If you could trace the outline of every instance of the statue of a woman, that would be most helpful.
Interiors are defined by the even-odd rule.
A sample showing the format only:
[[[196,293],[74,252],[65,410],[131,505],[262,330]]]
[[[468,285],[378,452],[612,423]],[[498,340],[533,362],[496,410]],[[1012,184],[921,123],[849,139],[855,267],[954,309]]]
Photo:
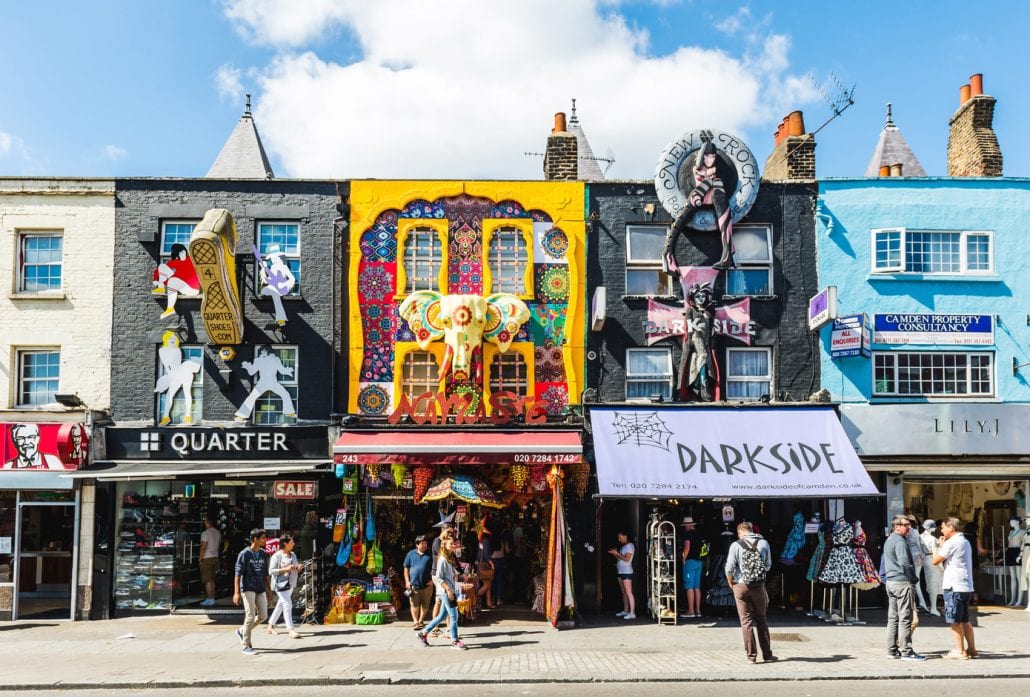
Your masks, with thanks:
[[[698,400],[706,402],[713,401],[713,385],[715,378],[714,361],[712,357],[711,345],[713,334],[714,304],[712,287],[710,283],[698,284],[694,283],[690,288],[685,308],[686,329],[679,372],[679,387],[678,391],[680,399],[686,401],[688,397],[688,391],[692,391]]]
[[[714,209],[716,220],[722,243],[722,256],[712,267],[722,269],[728,268],[733,265],[732,222],[725,187],[717,172],[718,153],[712,140],[708,137],[702,147],[698,149],[692,170],[693,180],[693,187],[687,196],[687,204],[680,212],[667,234],[663,259],[663,268],[667,274],[674,271],[678,268],[674,254],[675,244],[697,210],[708,205]]]

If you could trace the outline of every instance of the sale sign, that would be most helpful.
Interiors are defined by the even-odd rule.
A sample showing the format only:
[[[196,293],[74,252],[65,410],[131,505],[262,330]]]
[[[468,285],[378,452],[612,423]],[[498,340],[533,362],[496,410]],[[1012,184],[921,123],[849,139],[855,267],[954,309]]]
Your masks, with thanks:
[[[287,480],[279,480],[274,483],[273,488],[273,498],[280,500],[314,500],[317,496],[317,482],[306,480],[291,481]]]

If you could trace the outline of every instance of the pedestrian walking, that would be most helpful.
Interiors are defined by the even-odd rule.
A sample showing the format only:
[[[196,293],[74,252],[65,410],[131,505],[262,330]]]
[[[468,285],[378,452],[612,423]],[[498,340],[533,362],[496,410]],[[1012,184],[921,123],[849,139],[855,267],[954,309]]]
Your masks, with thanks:
[[[752,663],[756,663],[757,655],[755,636],[765,662],[778,661],[777,657],[772,653],[770,635],[766,615],[769,601],[766,586],[766,577],[772,566],[770,546],[767,541],[755,532],[751,523],[742,521],[737,527],[737,540],[730,547],[724,569],[727,582],[733,591],[741,627],[746,657]]]
[[[281,616],[289,633],[290,638],[299,639],[303,636],[294,629],[293,616],[292,590],[297,587],[298,575],[301,566],[294,551],[295,543],[294,538],[286,533],[279,538],[279,550],[272,555],[269,565],[269,574],[271,578],[271,586],[277,597],[278,601],[268,621],[267,633],[273,635],[278,634],[276,624]]]
[[[407,554],[403,563],[403,570],[405,582],[405,592],[409,599],[414,630],[420,630],[425,627],[425,621],[432,608],[433,588],[432,582],[433,558],[429,551],[429,542],[424,534],[418,534],[415,539],[415,546]]]
[[[459,650],[466,650],[467,646],[458,637],[458,621],[457,604],[460,589],[456,576],[457,559],[454,552],[454,542],[452,538],[447,537],[442,540],[440,554],[436,561],[436,572],[434,576],[437,594],[441,604],[440,612],[425,628],[417,632],[417,637],[424,646],[429,647],[428,634],[443,622],[445,618],[449,618],[451,642],[452,647]]]
[[[627,620],[632,620],[636,618],[635,611],[635,598],[633,592],[633,569],[632,564],[635,553],[635,545],[629,541],[628,533],[620,532],[616,535],[620,547],[611,549],[607,552],[616,558],[616,570],[623,603],[623,610],[615,615]]]
[[[943,592],[945,612],[945,621],[951,626],[956,648],[945,654],[945,658],[960,659],[976,658],[978,654],[975,645],[973,627],[971,621],[970,606],[973,596],[973,559],[972,548],[966,536],[962,534],[962,523],[957,517],[948,517],[941,523],[941,529],[944,540],[933,559],[933,565],[943,565]]]
[[[908,518],[902,515],[896,515],[892,522],[892,532],[884,544],[882,560],[883,575],[888,601],[887,648],[889,658],[900,659],[908,661],[924,661],[925,657],[913,651],[911,641],[913,626],[914,602],[914,588],[918,580],[915,561],[908,543],[908,536],[912,523]]]
[[[233,605],[239,606],[242,600],[245,613],[243,625],[234,631],[242,647],[242,652],[247,655],[253,655],[257,652],[252,647],[252,630],[267,618],[268,599],[271,594],[269,569],[269,557],[264,548],[266,541],[266,530],[256,528],[250,531],[250,544],[239,553],[235,565]]]

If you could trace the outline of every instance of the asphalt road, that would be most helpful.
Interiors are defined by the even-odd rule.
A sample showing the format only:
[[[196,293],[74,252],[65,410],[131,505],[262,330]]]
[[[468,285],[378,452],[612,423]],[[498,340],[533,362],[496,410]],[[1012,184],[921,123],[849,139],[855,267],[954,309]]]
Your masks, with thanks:
[[[352,697],[453,697],[457,694],[481,696],[570,697],[585,695],[592,697],[623,697],[630,692],[644,692],[653,697],[668,695],[699,697],[717,694],[721,697],[761,695],[765,697],[822,697],[859,695],[920,694],[936,697],[968,697],[972,693],[985,687],[996,693],[1013,694],[1029,694],[1030,678],[989,680],[952,678],[948,679],[917,679],[838,681],[834,680],[749,682],[641,683],[505,684],[417,686],[405,685],[368,685],[283,688],[264,690],[252,688],[204,688],[201,694],[205,697],[254,697],[273,694],[277,697],[301,697],[314,694],[332,694]],[[148,690],[76,690],[75,694],[85,697],[102,697],[108,695],[123,697],[197,697],[197,689],[155,689]],[[27,692],[0,691],[1,695],[23,695],[27,697],[68,697],[70,691],[48,690]]]

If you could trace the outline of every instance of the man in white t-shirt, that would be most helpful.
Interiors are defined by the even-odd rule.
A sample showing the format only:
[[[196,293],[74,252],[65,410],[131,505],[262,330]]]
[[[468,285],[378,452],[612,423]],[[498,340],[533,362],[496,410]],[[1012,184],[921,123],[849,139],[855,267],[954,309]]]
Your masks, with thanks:
[[[205,606],[215,605],[215,585],[217,572],[219,565],[219,551],[221,544],[221,534],[210,518],[205,517],[203,521],[204,529],[201,535],[200,553],[199,564],[201,580],[205,588],[207,598],[199,604]]]
[[[948,517],[943,521],[941,528],[944,539],[932,561],[934,565],[943,565],[943,593],[945,609],[945,620],[951,627],[957,647],[946,654],[945,658],[962,659],[976,658],[978,654],[975,647],[973,627],[970,618],[970,604],[974,590],[972,570],[973,564],[971,544],[961,532],[962,524],[957,517]]]

